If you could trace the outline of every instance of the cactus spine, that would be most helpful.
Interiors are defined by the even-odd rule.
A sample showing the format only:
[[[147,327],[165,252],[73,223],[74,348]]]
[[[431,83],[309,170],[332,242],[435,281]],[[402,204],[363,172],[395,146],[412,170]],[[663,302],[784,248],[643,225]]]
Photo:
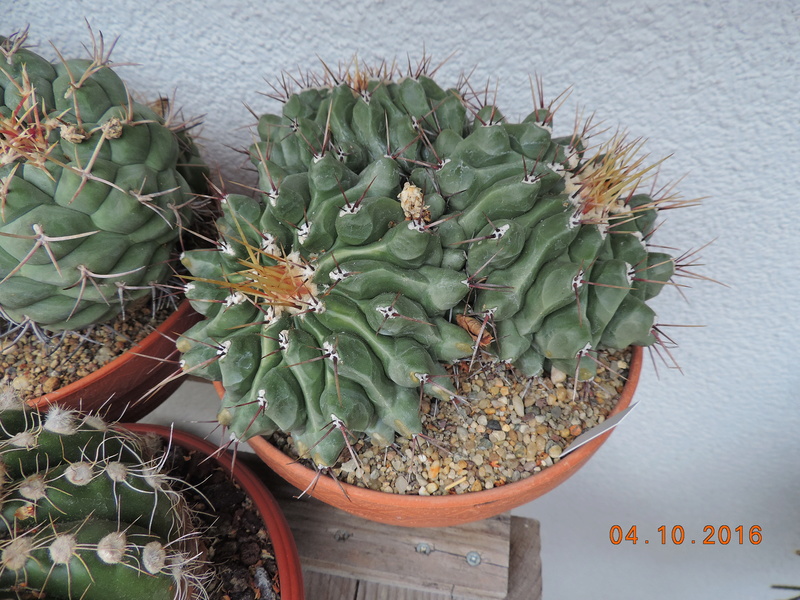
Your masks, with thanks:
[[[173,273],[168,263],[182,227],[190,221],[193,194],[187,180],[201,187],[205,170],[184,127],[168,123],[149,107],[133,101],[124,83],[111,68],[102,37],[93,38],[92,59],[63,59],[54,65],[25,47],[27,31],[0,39],[0,315],[17,324],[54,331],[78,329],[114,318],[127,304],[147,297]]]
[[[172,600],[187,597],[190,588],[202,593],[203,566],[197,557],[198,547],[188,508],[179,493],[173,490],[149,449],[145,439],[108,425],[98,418],[53,406],[45,416],[24,408],[11,393],[5,391],[0,409],[0,460],[3,492],[0,525],[0,593],[46,594],[47,598],[83,600],[116,598]]]
[[[458,89],[443,90],[427,73],[425,65],[402,76],[388,67],[331,74],[299,91],[282,93],[283,115],[264,114],[257,125],[260,139],[249,151],[260,175],[261,198],[229,195],[224,198],[218,251],[186,253],[183,261],[193,275],[186,293],[206,319],[179,340],[186,370],[224,383],[226,392],[218,418],[238,440],[279,429],[292,432],[296,445],[322,466],[336,462],[348,432],[363,432],[388,445],[396,434],[418,436],[420,391],[449,401],[456,395],[446,364],[486,357],[513,363],[522,373],[533,376],[553,366],[586,380],[594,375],[597,349],[656,344],[655,313],[646,303],[675,275],[675,259],[647,247],[659,207],[681,204],[674,197],[641,192],[653,168],[637,157],[641,145],[620,136],[589,150],[589,123],[564,138],[552,137],[553,110],[543,102],[520,123],[509,123],[497,109]]]

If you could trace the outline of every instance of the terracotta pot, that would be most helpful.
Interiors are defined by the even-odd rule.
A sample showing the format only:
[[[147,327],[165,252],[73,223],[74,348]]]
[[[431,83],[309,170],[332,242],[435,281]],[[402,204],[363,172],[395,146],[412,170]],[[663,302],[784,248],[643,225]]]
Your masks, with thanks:
[[[320,476],[312,487],[316,472],[292,460],[260,435],[247,441],[258,456],[277,474],[297,488],[322,501],[352,514],[369,520],[388,524],[412,527],[438,527],[456,525],[484,519],[497,515],[534,500],[564,482],[587,462],[609,436],[608,432],[578,448],[553,465],[528,478],[484,491],[438,496],[399,495],[376,491],[335,481],[329,476]],[[635,347],[627,380],[617,405],[608,416],[616,414],[628,407],[638,383],[642,362],[642,347]],[[221,396],[223,389],[219,383],[214,383]]]
[[[276,500],[258,477],[245,465],[239,461],[233,466],[233,457],[230,452],[219,453],[219,447],[192,434],[164,426],[139,423],[125,423],[121,426],[138,433],[153,432],[165,438],[171,438],[174,443],[184,448],[210,456],[233,478],[250,498],[260,514],[272,543],[278,571],[278,577],[282,600],[304,600],[304,589],[300,561],[293,535],[283,514]]]
[[[135,421],[152,411],[171,395],[183,381],[182,377],[170,382],[152,394],[147,393],[158,383],[178,372],[178,354],[174,341],[177,335],[185,331],[201,318],[185,299],[173,314],[137,345],[91,374],[52,392],[27,401],[29,405],[44,410],[51,404],[57,404],[86,411],[101,412],[109,422],[120,420]]]

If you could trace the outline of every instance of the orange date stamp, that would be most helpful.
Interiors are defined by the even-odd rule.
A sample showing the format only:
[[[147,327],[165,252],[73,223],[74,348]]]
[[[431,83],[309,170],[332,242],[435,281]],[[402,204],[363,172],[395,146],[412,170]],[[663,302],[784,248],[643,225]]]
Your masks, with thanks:
[[[610,542],[614,545],[629,543],[635,545],[642,544],[680,545],[684,544],[717,545],[759,545],[763,539],[762,528],[758,524],[747,527],[741,525],[735,526],[721,525],[717,526],[711,525],[704,526],[700,535],[696,536],[687,536],[685,528],[679,524],[670,527],[663,525],[657,528],[653,537],[641,537],[637,524],[628,526],[626,531],[621,525],[611,525],[609,532]]]

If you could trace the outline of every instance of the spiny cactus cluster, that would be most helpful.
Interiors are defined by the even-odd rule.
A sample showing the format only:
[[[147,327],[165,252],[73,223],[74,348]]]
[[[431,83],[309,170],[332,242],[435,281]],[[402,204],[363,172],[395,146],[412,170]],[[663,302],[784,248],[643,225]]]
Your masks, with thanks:
[[[27,31],[0,39],[0,316],[19,325],[54,331],[74,330],[115,317],[128,304],[148,296],[174,272],[168,263],[182,227],[190,221],[193,191],[203,189],[205,170],[184,125],[169,122],[151,108],[134,101],[122,80],[112,69],[102,38],[93,38],[92,59],[63,59],[53,64],[25,47]]]
[[[185,502],[153,459],[144,438],[111,427],[98,418],[55,407],[44,415],[27,409],[11,394],[5,391],[0,409],[0,468],[2,487],[0,530],[0,593],[3,597],[102,600],[116,598],[173,600],[186,597],[191,589],[201,594],[204,565],[198,558],[197,537]]]
[[[460,89],[443,89],[431,78],[426,61],[403,76],[393,68],[360,69],[305,82],[304,90],[280,92],[284,112],[261,116],[250,156],[260,175],[261,198],[225,195],[218,251],[190,252],[182,260],[193,276],[185,292],[205,319],[179,340],[186,371],[223,382],[226,392],[218,418],[238,440],[279,429],[291,432],[296,445],[319,465],[334,464],[345,444],[346,432],[365,432],[379,443],[390,444],[396,432],[407,437],[420,435],[419,403],[422,391],[445,400],[458,399],[446,364],[461,360],[490,359],[510,362],[530,377],[554,366],[587,380],[596,373],[596,350],[658,343],[654,311],[647,304],[676,273],[674,257],[647,247],[660,208],[682,204],[673,195],[640,190],[654,172],[639,156],[641,143],[620,135],[591,148],[589,123],[580,124],[569,137],[552,136],[553,107],[538,99],[535,110],[519,123],[510,122],[464,83]]]

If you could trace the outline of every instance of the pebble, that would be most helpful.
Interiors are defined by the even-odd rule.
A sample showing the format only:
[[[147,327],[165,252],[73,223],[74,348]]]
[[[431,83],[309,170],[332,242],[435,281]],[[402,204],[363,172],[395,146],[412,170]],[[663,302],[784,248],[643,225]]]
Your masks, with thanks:
[[[519,417],[523,417],[525,413],[525,408],[524,403],[522,399],[519,395],[512,396],[512,405],[517,416]]]
[[[470,406],[458,408],[452,403],[440,402],[437,415],[422,413],[423,432],[435,443],[415,443],[399,436],[395,439],[396,447],[390,451],[374,446],[363,436],[353,445],[364,469],[354,469],[347,463],[332,471],[340,478],[356,485],[403,494],[434,495],[473,492],[491,488],[531,476],[556,463],[574,438],[604,420],[613,406],[624,384],[624,372],[617,363],[630,361],[627,351],[601,359],[610,364],[617,364],[616,373],[602,370],[592,384],[579,384],[588,388],[573,394],[573,378],[557,372],[549,378],[526,379],[507,364],[483,365],[482,377],[461,385],[457,391],[468,399]],[[297,458],[290,445],[291,437],[276,435],[271,440],[291,456]],[[604,397],[601,403],[598,398],[597,390]]]

